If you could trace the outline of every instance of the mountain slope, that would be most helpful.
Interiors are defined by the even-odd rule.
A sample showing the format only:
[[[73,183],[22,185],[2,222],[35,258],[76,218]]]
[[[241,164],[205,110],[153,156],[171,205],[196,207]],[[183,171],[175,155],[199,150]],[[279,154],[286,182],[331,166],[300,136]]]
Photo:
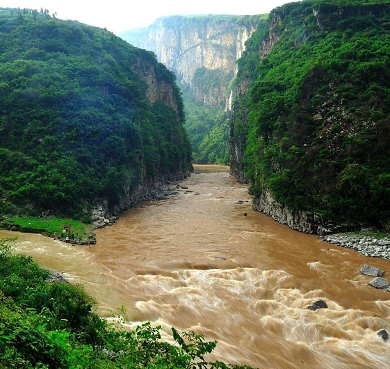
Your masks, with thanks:
[[[309,232],[326,232],[335,228],[331,224],[349,223],[345,227],[357,227],[360,222],[389,227],[390,213],[390,131],[389,111],[390,104],[390,6],[389,2],[305,1],[286,5],[271,11],[268,30],[258,30],[247,43],[247,50],[240,59],[237,86],[237,98],[232,122],[231,133],[232,172],[242,181],[249,181],[255,197],[254,207],[297,229]]]
[[[182,125],[184,117],[182,101],[173,74],[157,61],[152,53],[132,47],[119,38],[104,30],[73,22],[54,19],[47,15],[29,11],[19,12],[15,9],[3,9],[0,13],[0,185],[0,212],[12,211],[12,204],[37,214],[44,210],[77,217],[88,213],[94,202],[107,201],[110,208],[115,207],[141,183],[163,176],[182,176],[190,170],[190,147]]]
[[[229,160],[229,153],[228,144],[229,130],[228,119],[230,114],[231,96],[231,85],[237,70],[236,62],[245,48],[245,42],[254,31],[259,20],[265,16],[205,15],[189,15],[187,16],[170,16],[159,18],[151,25],[145,28],[123,32],[120,36],[127,41],[136,46],[155,52],[159,60],[176,74],[183,93],[186,115],[186,128],[194,150],[194,161],[198,163],[220,163],[227,164]]]

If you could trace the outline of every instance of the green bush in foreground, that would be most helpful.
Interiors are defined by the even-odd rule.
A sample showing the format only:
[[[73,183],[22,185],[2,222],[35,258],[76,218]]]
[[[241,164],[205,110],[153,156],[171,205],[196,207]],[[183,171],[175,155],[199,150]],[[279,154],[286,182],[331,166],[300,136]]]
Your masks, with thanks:
[[[207,362],[203,356],[213,351],[216,345],[215,341],[206,342],[203,336],[190,332],[181,334],[172,328],[173,337],[177,345],[161,342],[160,327],[152,327],[150,323],[146,323],[130,332],[124,331],[119,325],[115,326],[97,316],[93,311],[94,300],[83,291],[81,286],[57,282],[51,283],[45,282],[51,272],[41,269],[31,257],[13,254],[10,244],[13,240],[0,240],[0,368],[155,368],[228,368],[226,364],[219,362]]]

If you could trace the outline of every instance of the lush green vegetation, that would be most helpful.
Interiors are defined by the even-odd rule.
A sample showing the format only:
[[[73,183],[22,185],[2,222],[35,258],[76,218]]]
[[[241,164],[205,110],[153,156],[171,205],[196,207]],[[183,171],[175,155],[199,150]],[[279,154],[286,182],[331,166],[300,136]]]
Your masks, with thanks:
[[[115,326],[100,318],[93,312],[94,300],[84,292],[81,286],[57,282],[47,282],[50,272],[39,267],[32,258],[21,255],[14,255],[10,245],[12,240],[0,240],[0,368],[141,368],[220,368],[225,369],[229,367],[222,362],[208,362],[204,356],[215,348],[216,341],[208,342],[200,335],[189,332],[180,333],[172,327],[172,336],[178,345],[172,345],[161,341],[160,327],[152,327],[148,322],[130,332],[123,330],[119,324]]]
[[[239,62],[238,84],[251,84],[248,93],[237,103],[234,121],[234,140],[246,147],[244,165],[247,178],[251,181],[253,191],[257,196],[266,190],[293,211],[300,209],[321,213],[329,220],[337,221],[348,220],[368,222],[385,225],[390,219],[390,125],[389,118],[390,96],[390,3],[382,1],[351,2],[347,1],[319,1],[292,3],[273,10],[270,15],[271,39],[276,41],[270,53],[259,60],[258,51],[262,42],[269,42],[268,30],[260,27],[247,45],[248,49]]]
[[[16,226],[17,229],[28,232],[37,232],[59,237],[62,236],[64,228],[66,231],[66,236],[71,236],[72,232],[77,238],[86,239],[95,236],[91,231],[92,224],[86,224],[76,220],[65,218],[50,218],[28,217],[9,217],[1,223],[8,228],[12,228],[12,226]],[[67,234],[70,228],[71,234]]]
[[[112,208],[125,193],[125,187],[133,188],[141,181],[190,169],[191,151],[182,123],[184,119],[183,106],[174,75],[158,62],[153,54],[133,47],[106,30],[87,26],[76,22],[62,21],[52,18],[48,14],[14,9],[0,9],[0,213],[14,213],[19,209],[37,216],[44,210],[72,217],[81,217],[89,212],[91,203],[99,199],[107,199]],[[157,79],[172,84],[178,108],[177,112],[160,102],[151,106],[146,96],[147,86],[137,73],[148,69],[154,70]]]
[[[228,125],[229,114],[223,110],[225,109],[208,106],[194,101],[193,93],[188,86],[182,85],[183,97],[186,118],[185,127],[191,142],[193,149],[193,157],[194,163],[201,164],[222,164],[227,165],[229,162],[229,149],[228,145],[229,135],[229,123]]]
[[[233,70],[231,73],[225,73],[222,69],[218,69],[210,70],[205,67],[201,67],[196,70],[192,79],[193,86],[203,92],[217,88],[221,85],[227,87],[232,80],[234,76]]]

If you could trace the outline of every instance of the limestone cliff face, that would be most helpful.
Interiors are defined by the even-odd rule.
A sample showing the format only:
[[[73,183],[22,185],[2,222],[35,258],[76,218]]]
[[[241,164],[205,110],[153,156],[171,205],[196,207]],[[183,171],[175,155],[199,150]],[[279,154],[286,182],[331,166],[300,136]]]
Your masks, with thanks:
[[[256,28],[256,16],[170,16],[157,19],[150,27],[124,32],[119,36],[135,46],[152,51],[157,55],[159,61],[166,65],[171,70],[175,72],[179,83],[191,86],[196,101],[206,105],[217,106],[224,104],[229,96],[228,86],[237,71],[236,62],[245,48],[245,42],[249,38]],[[207,82],[194,80],[195,73],[199,68],[204,68],[208,71],[219,71],[219,78],[223,74],[230,77]]]
[[[161,101],[174,110],[175,110],[178,115],[180,110],[179,107],[178,94],[175,94],[175,88],[177,88],[172,82],[163,78],[156,70],[154,63],[140,59],[135,62],[133,69],[136,73],[146,82],[147,86],[146,96],[151,104],[153,104],[157,101]]]

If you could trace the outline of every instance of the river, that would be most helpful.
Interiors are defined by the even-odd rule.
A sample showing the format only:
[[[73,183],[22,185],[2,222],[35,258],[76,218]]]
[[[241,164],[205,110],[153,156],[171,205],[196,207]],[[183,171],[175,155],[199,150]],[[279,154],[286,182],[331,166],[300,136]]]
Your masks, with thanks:
[[[180,194],[161,201],[145,203],[124,213],[113,226],[97,230],[97,244],[90,247],[72,246],[38,235],[0,231],[0,238],[17,236],[17,251],[32,255],[42,266],[62,272],[71,280],[82,283],[98,302],[98,314],[108,317],[126,307],[129,328],[148,320],[162,326],[167,338],[172,325],[180,330],[191,330],[204,335],[207,340],[218,340],[218,345],[211,359],[263,368],[389,368],[390,356],[389,344],[377,336],[376,331],[390,326],[390,293],[366,286],[371,277],[359,275],[360,266],[365,262],[390,272],[390,261],[365,257],[353,251],[323,242],[315,236],[296,232],[251,209],[250,198],[246,186],[238,184],[228,173],[228,167],[196,166],[195,173],[180,184],[189,188],[180,190]],[[323,299],[330,308],[313,311],[306,308],[318,299]]]

